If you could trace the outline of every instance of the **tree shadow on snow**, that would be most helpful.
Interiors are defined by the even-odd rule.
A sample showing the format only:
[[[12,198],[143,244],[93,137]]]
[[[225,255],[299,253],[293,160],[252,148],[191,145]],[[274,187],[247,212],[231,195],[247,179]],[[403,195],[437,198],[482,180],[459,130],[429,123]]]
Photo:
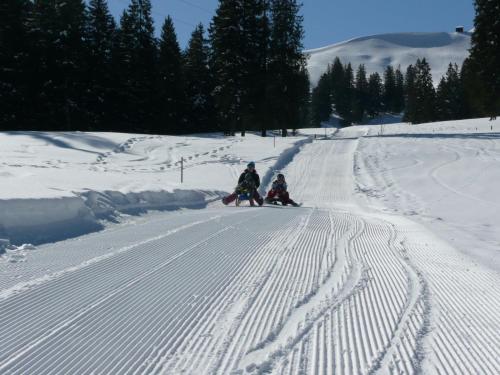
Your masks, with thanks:
[[[38,140],[44,141],[56,147],[95,154],[100,154],[100,152],[79,148],[72,145],[65,140],[74,140],[85,144],[91,147],[103,149],[114,149],[120,145],[110,140],[93,135],[82,133],[58,132],[19,131],[8,131],[4,134],[15,136],[28,136]]]

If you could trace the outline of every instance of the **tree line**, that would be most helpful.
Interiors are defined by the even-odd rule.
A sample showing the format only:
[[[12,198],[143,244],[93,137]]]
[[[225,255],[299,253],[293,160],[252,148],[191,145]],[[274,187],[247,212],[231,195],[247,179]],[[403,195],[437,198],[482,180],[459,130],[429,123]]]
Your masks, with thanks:
[[[382,77],[376,72],[368,76],[364,64],[358,67],[355,74],[350,63],[343,65],[337,57],[321,77],[312,94],[312,118],[313,126],[319,126],[321,122],[328,121],[334,113],[339,117],[342,125],[346,126],[375,118],[382,113],[403,114],[403,122],[419,123],[471,118],[488,114],[484,104],[487,98],[478,96],[481,92],[477,90],[477,75],[470,67],[470,60],[466,60],[461,69],[455,64],[450,63],[447,71],[435,89],[429,64],[425,59],[418,59],[415,64],[408,66],[404,75],[399,67],[387,66]]]
[[[368,75],[364,66],[344,65],[336,58],[311,93],[302,42],[304,32],[299,3],[295,0],[221,0],[208,30],[200,24],[195,29],[185,50],[180,49],[172,19],[168,16],[162,25],[160,38],[155,37],[150,0],[132,0],[117,22],[110,14],[106,0],[74,0],[3,0],[0,4],[0,130],[87,130],[174,134],[215,131],[230,133],[248,130],[284,129],[318,125],[335,114],[347,125],[375,117],[382,113],[404,113],[404,120],[412,123],[489,116],[500,113],[500,5],[496,1],[476,0],[471,53],[461,68],[452,63],[438,86],[434,88],[427,60],[419,60],[403,72],[400,67],[387,67],[382,76],[376,73]]]
[[[196,27],[185,50],[180,49],[172,19],[168,16],[162,25],[160,37],[156,39],[150,0],[132,0],[117,23],[110,13],[105,0],[90,0],[87,5],[81,0],[4,0],[0,6],[0,130],[60,130],[111,131],[170,134],[216,131],[232,132],[250,130],[259,130],[295,128],[307,121],[309,106],[309,83],[302,43],[304,35],[300,6],[296,0],[221,0],[207,32],[201,24]]]

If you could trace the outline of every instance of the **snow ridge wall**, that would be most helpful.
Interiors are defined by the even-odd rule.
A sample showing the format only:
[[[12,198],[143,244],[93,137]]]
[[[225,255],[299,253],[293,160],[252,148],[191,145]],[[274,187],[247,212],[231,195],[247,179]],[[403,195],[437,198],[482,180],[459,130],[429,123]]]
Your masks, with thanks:
[[[308,138],[298,141],[291,147],[282,152],[276,161],[273,167],[268,169],[265,175],[261,179],[261,184],[258,192],[262,195],[266,194],[266,191],[269,187],[275,175],[285,168],[288,164],[292,162],[295,155],[299,153],[301,149],[305,144],[312,143],[314,137],[308,137]]]
[[[39,244],[58,241],[97,231],[104,228],[102,220],[114,221],[123,213],[136,215],[151,210],[173,210],[183,208],[203,208],[212,201],[220,199],[225,193],[220,191],[182,190],[177,189],[171,192],[165,191],[151,191],[124,193],[113,191],[106,191],[102,192],[92,191],[77,193],[72,197],[37,199],[22,199],[0,200],[0,238],[6,239],[16,246],[25,243]]]

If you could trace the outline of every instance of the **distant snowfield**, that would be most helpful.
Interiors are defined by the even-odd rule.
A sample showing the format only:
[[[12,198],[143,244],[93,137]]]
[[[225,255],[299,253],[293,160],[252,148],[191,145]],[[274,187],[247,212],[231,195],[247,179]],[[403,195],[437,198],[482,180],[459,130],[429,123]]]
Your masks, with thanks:
[[[307,129],[298,138],[278,139],[275,150],[272,138],[147,137],[134,143],[139,136],[109,135],[119,146],[105,147],[95,156],[80,140],[71,147],[63,143],[47,145],[45,156],[70,151],[73,160],[61,153],[57,161],[69,177],[82,171],[95,179],[84,183],[95,191],[86,215],[96,215],[99,204],[119,210],[130,204],[137,185],[159,186],[163,176],[171,176],[174,187],[178,170],[166,171],[163,164],[177,159],[166,151],[175,145],[188,144],[197,154],[203,147],[199,164],[187,169],[186,179],[192,179],[185,191],[215,198],[220,190],[232,191],[237,176],[249,158],[255,159],[266,187],[278,170],[286,174],[292,198],[303,202],[303,207],[226,207],[205,197],[197,210],[184,209],[134,216],[98,232],[51,244],[6,250],[0,261],[0,373],[17,374],[272,374],[461,374],[500,374],[500,288],[499,245],[500,121],[472,120],[411,126],[403,124],[359,126],[339,130]],[[36,172],[46,159],[35,159],[33,139],[7,134],[10,144],[11,166],[1,165],[13,181]],[[38,181],[43,188],[78,189],[66,197],[81,200],[83,188],[53,175],[50,184],[39,177]],[[162,194],[159,207],[150,194],[139,194],[137,207],[158,208],[177,197]],[[8,199],[14,185],[4,185],[2,205],[11,202],[15,216],[17,200]],[[63,199],[39,193],[38,199]],[[115,192],[97,194],[97,190],[110,188]],[[32,194],[25,186],[24,199]],[[122,188],[124,202],[116,195]],[[5,225],[6,211],[0,210]],[[60,137],[52,132],[42,136]]]
[[[326,47],[305,51],[309,55],[308,68],[312,84],[316,85],[321,75],[326,71],[328,64],[332,64],[336,56],[345,64],[351,62],[354,70],[361,64],[365,65],[368,73],[378,72],[381,76],[388,65],[395,67],[400,66],[403,71],[411,64],[415,64],[417,58],[426,58],[431,67],[433,78],[436,86],[446,72],[449,63],[456,63],[460,66],[469,54],[471,33],[453,33],[401,33],[385,34],[356,38]]]

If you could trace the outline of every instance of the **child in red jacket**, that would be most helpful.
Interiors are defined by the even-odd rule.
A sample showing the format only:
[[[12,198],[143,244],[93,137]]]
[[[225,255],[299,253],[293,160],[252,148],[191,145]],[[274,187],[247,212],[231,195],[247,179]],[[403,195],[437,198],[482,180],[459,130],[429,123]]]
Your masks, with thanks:
[[[277,179],[272,183],[272,189],[268,193],[266,199],[266,203],[275,203],[279,200],[285,206],[289,204],[296,207],[300,205],[290,199],[289,194],[287,190],[287,184],[284,175],[280,173],[277,175]]]

